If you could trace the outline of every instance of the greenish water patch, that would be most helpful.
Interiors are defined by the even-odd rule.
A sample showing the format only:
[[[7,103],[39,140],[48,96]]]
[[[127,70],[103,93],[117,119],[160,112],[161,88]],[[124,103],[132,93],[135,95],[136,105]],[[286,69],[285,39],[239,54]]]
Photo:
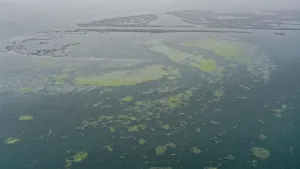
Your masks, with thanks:
[[[105,145],[106,150],[110,152],[113,152],[114,150],[114,149],[111,145],[107,145],[106,147]]]
[[[206,51],[211,52],[215,55],[233,63],[231,63],[227,66],[231,67],[236,63],[240,65],[247,65],[249,72],[255,75],[264,79],[268,80],[270,76],[270,71],[275,69],[275,67],[271,61],[263,53],[258,50],[258,47],[252,44],[239,41],[235,40],[231,40],[223,38],[206,38],[202,39],[199,39],[182,42],[181,43],[182,46],[189,47],[198,48]]]
[[[164,145],[168,148],[176,148],[177,147],[175,143],[169,141],[167,144]]]
[[[195,63],[191,64],[192,66],[197,68],[201,70],[201,71],[208,72],[213,72],[217,70],[217,64],[215,60],[209,59],[202,59],[198,62],[200,63]]]
[[[21,139],[14,137],[9,137],[5,139],[4,142],[6,144],[15,144],[21,141]]]
[[[29,93],[33,92],[33,88],[25,87],[27,88],[23,87],[25,88],[20,88],[20,92],[23,93]]]
[[[69,158],[68,157],[65,161],[65,167],[67,168],[71,168],[72,164],[75,163],[79,163],[83,161],[88,157],[88,153],[83,151],[79,151],[81,152],[77,152],[73,157]]]
[[[147,126],[146,124],[137,124],[139,125],[130,126],[128,127],[128,131],[131,132],[137,132],[143,130],[144,130],[148,127]]]
[[[146,144],[146,140],[144,139],[139,139],[138,141],[139,145],[143,146],[144,145]]]
[[[26,121],[33,120],[34,116],[20,116],[19,119],[21,121]]]
[[[128,96],[123,98],[122,97],[121,102],[129,102],[133,101],[134,97],[132,96]]]
[[[148,169],[172,169],[172,167],[151,167]]]
[[[224,95],[224,91],[221,89],[217,89],[219,90],[214,91],[214,93],[213,93],[215,97],[222,97]]]
[[[157,80],[169,75],[176,76],[180,75],[179,74],[179,70],[171,67],[166,69],[163,66],[159,65],[151,65],[153,66],[148,66],[144,68],[140,68],[135,70],[128,70],[112,72],[100,75],[83,77],[79,77],[75,78],[75,83],[81,85],[87,85],[106,86],[122,86],[127,85],[129,86],[144,82],[153,80]]]
[[[55,85],[60,85],[64,84],[65,80],[67,79],[69,75],[67,74],[61,74],[59,75],[55,75],[54,77],[55,81]]]
[[[270,157],[270,153],[269,150],[265,149],[266,148],[256,147],[252,147],[250,150],[254,156],[262,160],[265,160],[269,158]]]
[[[54,77],[56,81],[62,81],[66,79],[69,75],[67,74],[60,74],[62,75],[57,75]]]
[[[189,65],[202,71],[207,72],[213,73],[214,72],[219,72],[223,69],[220,67],[218,67],[217,63],[212,59],[206,59],[204,56],[200,55],[196,55],[184,52],[177,49],[172,48],[165,45],[156,45],[152,47],[151,46],[150,50],[160,53],[169,57],[172,61],[183,64]]]
[[[267,138],[268,137],[263,134],[259,134],[258,137],[260,140],[266,140]]]
[[[212,52],[218,56],[224,57],[225,58],[229,60],[237,61],[243,63],[249,63],[251,60],[251,58],[246,50],[251,50],[249,51],[254,52],[255,48],[255,46],[247,44],[247,45],[237,41],[233,41],[222,39],[215,39],[211,38],[213,39],[207,39],[191,41],[182,43],[182,45],[191,47],[195,47],[207,50]]]
[[[164,154],[167,149],[167,147],[165,146],[157,146],[156,145],[155,150],[156,155],[160,156],[164,155]]]
[[[196,147],[192,147],[190,150],[191,153],[198,154],[202,153],[202,151]]]

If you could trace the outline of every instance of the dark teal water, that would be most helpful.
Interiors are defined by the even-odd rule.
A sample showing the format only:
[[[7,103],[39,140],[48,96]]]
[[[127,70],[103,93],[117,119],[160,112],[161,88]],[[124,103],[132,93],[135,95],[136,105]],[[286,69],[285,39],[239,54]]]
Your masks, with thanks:
[[[250,74],[242,67],[231,71],[232,77],[225,76],[222,81],[212,84],[205,82],[195,70],[186,67],[155,56],[157,62],[167,65],[177,65],[181,70],[182,79],[177,80],[178,90],[172,92],[162,93],[156,92],[146,95],[141,93],[166,83],[166,79],[142,83],[132,87],[118,87],[109,92],[99,95],[101,89],[97,89],[87,92],[76,92],[64,94],[46,95],[41,93],[18,96],[9,93],[2,93],[1,97],[0,140],[13,136],[21,138],[20,142],[12,145],[0,144],[0,168],[25,169],[60,169],[65,168],[65,159],[72,156],[79,151],[88,152],[88,158],[80,163],[74,163],[71,168],[77,169],[84,168],[94,169],[103,168],[115,169],[120,168],[137,168],[164,167],[170,166],[174,169],[216,167],[221,169],[234,168],[252,168],[253,159],[258,161],[255,168],[262,169],[270,168],[275,169],[295,169],[300,168],[299,158],[300,152],[299,116],[300,104],[300,71],[299,67],[300,61],[300,35],[296,32],[288,32],[286,36],[273,36],[259,32],[254,34],[237,36],[245,41],[257,45],[270,59],[277,66],[267,82]],[[101,115],[117,116],[133,103],[121,104],[118,99],[132,94],[136,100],[143,100],[164,98],[181,92],[192,87],[198,87],[187,106],[179,108],[168,114],[161,114],[160,120],[165,124],[170,124],[175,134],[169,137],[165,135],[168,131],[162,130],[155,120],[148,121],[146,131],[128,132],[126,127],[116,122],[108,126],[116,126],[116,132],[112,133],[106,127],[86,128],[83,132],[76,129],[83,120],[95,119]],[[261,147],[269,150],[271,156],[265,160],[261,160],[252,155],[250,149],[254,146]],[[175,149],[168,149],[163,156],[156,156],[154,150],[155,146],[167,144],[168,140],[177,144]],[[225,94],[218,103],[214,101],[213,91],[221,86],[225,89]],[[288,105],[289,109],[284,112],[281,118],[274,116],[273,109],[278,109],[283,104]],[[92,108],[91,104],[102,101],[107,105],[112,105],[112,108]],[[18,117],[25,114],[35,115],[33,121],[18,121]],[[190,153],[190,148],[195,146],[201,149],[202,153],[198,155]],[[140,146],[136,141],[141,138],[147,141],[146,146]],[[114,152],[108,152],[103,146],[110,145],[114,148]],[[267,140],[260,140],[257,136],[262,133],[267,136]],[[227,160],[223,158],[230,154],[234,156],[234,160]],[[240,84],[250,86],[249,90],[241,89]],[[219,125],[210,124],[212,120],[218,121]],[[236,98],[238,96],[247,96],[246,100]],[[194,131],[198,128],[202,128],[200,134]],[[52,135],[46,137],[49,130],[53,131]],[[120,136],[129,138],[121,140]],[[156,132],[149,129],[155,128]],[[215,141],[220,141],[217,145]],[[124,155],[124,159],[119,158]],[[267,104],[268,108],[263,107]]]

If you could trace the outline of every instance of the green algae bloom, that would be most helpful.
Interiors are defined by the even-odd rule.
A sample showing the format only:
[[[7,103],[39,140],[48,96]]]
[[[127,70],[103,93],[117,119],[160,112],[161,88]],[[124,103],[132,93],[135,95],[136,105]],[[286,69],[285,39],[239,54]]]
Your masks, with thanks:
[[[270,72],[273,66],[268,58],[262,54],[257,54],[258,47],[252,44],[241,42],[241,41],[222,38],[205,38],[207,39],[194,40],[182,43],[180,45],[191,47],[198,48],[202,49],[204,53],[213,54],[219,57],[224,60],[230,61],[240,65],[246,65],[249,72],[258,77],[268,80],[270,76]],[[228,65],[231,66],[232,64]]]
[[[166,130],[170,130],[171,129],[170,125],[166,124],[162,125],[161,124],[161,128]]]
[[[128,131],[133,132],[142,131],[140,130],[144,130],[148,127],[147,126],[146,124],[137,124],[139,125],[130,126],[128,127]]]
[[[219,125],[220,123],[220,122],[213,120],[211,120],[210,123],[214,125]]]
[[[199,133],[201,132],[201,128],[199,128],[195,129],[196,132]]]
[[[68,74],[63,74],[59,75],[56,75],[55,78],[56,81],[61,81],[65,80],[68,76]]]
[[[210,59],[206,59],[201,55],[196,55],[184,52],[177,49],[175,49],[165,45],[154,45],[150,50],[157,52],[169,57],[172,61],[182,64],[190,65],[190,66],[198,69],[205,72],[209,72],[211,73],[217,71],[219,68],[216,63],[215,60]]]
[[[168,167],[170,166],[166,167],[151,167],[148,169],[172,169],[172,167]]]
[[[224,157],[224,159],[228,160],[232,160],[231,161],[235,159],[235,157],[231,154],[227,155],[229,156]]]
[[[260,140],[266,140],[267,138],[268,137],[263,134],[259,134],[258,137]]]
[[[129,116],[124,114],[120,115],[119,114],[117,118],[121,119],[119,120],[124,120],[133,121],[137,120],[137,117],[133,116]]]
[[[168,142],[165,146],[165,147],[170,148],[176,148],[176,144],[172,142]]]
[[[109,128],[110,132],[115,132],[115,128],[113,127],[111,127]]]
[[[82,152],[77,152],[73,157],[73,162],[77,163],[81,162],[87,158],[88,157],[88,153],[87,152],[81,151]]]
[[[214,96],[216,97],[220,97],[224,95],[224,92],[222,90],[218,89],[219,90],[214,91]]]
[[[26,121],[33,120],[34,116],[20,116],[19,119],[21,121]]]
[[[196,154],[200,154],[202,151],[196,147],[194,147],[190,149],[190,152]]]
[[[72,163],[79,163],[83,161],[88,157],[88,153],[83,151],[79,151],[81,152],[77,152],[72,158],[69,158],[65,160],[65,166],[66,168],[70,168],[72,165]]]
[[[247,44],[247,45],[236,41],[232,41],[223,39],[216,39],[210,38],[212,39],[207,39],[199,40],[183,43],[184,46],[198,47],[199,48],[213,52],[215,55],[223,57],[229,60],[233,60],[238,61],[244,63],[246,63],[250,61],[249,55],[246,50],[247,49],[253,50],[254,46]]]
[[[218,169],[218,167],[206,167],[203,169]]]
[[[190,90],[186,90],[185,92],[170,96],[167,100],[167,106],[173,109],[183,107],[181,106],[186,105],[186,102],[193,96],[193,92]]]
[[[94,104],[93,103],[92,108],[95,108],[100,106],[104,103],[102,102],[98,102]]]
[[[165,146],[156,146],[155,150],[156,154],[157,155],[161,156],[164,155],[164,154],[167,149],[167,147]]]
[[[168,106],[173,108],[177,108],[182,107],[182,102],[180,98],[179,99],[178,95],[174,95],[176,96],[170,96],[168,99]]]
[[[148,66],[143,68],[135,69],[137,70],[116,71],[99,75],[83,77],[78,77],[74,79],[75,83],[79,85],[83,85],[104,86],[109,86],[113,87],[118,86],[130,86],[149,81],[153,80],[157,80],[163,78],[164,76],[171,75],[178,75],[178,70],[176,69],[165,69],[163,66],[159,65],[151,65],[153,66]]]
[[[109,121],[113,119],[115,117],[111,116],[99,116],[97,120],[99,122],[105,121]]]
[[[13,137],[9,137],[5,139],[4,143],[7,144],[15,144],[21,141],[21,139]]]
[[[201,71],[208,72],[213,72],[217,70],[217,64],[215,60],[209,59],[201,59],[199,63],[196,63],[192,64],[192,66],[201,70]]]
[[[68,77],[68,74],[60,74],[62,75],[58,75],[54,76],[55,81],[55,85],[60,85],[64,84],[65,79]]]
[[[287,110],[288,106],[284,104],[282,104],[280,108],[271,110],[273,111],[275,116],[279,118],[281,118],[283,113]]]
[[[128,96],[123,98],[120,100],[123,102],[129,102],[133,101],[134,97],[132,96]]]
[[[282,104],[281,107],[281,108],[286,109],[288,106],[286,104]]]
[[[72,165],[72,160],[68,159],[66,159],[65,162],[65,166],[67,169],[71,167]]]
[[[139,139],[138,141],[139,145],[143,146],[144,145],[146,144],[146,140],[144,139]]]
[[[50,129],[47,134],[47,137],[50,137],[53,133],[52,129],[51,131]]]
[[[249,150],[251,151],[253,155],[262,160],[265,160],[269,158],[270,157],[270,153],[267,149],[259,147],[253,147]]]
[[[31,88],[20,88],[20,92],[25,93],[30,93],[34,90]]]
[[[113,152],[114,149],[109,145],[107,146],[105,146],[106,150],[110,152]]]

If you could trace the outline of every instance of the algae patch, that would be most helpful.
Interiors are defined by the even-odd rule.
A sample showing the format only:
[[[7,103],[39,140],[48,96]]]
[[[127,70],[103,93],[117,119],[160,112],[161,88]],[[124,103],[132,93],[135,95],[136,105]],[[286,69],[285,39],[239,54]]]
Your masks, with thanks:
[[[164,154],[167,149],[167,147],[165,146],[156,146],[155,149],[156,155],[160,156],[164,155]]]
[[[57,75],[54,77],[56,81],[61,81],[65,80],[68,76],[68,74],[60,74],[62,75]]]
[[[212,72],[216,71],[217,67],[217,64],[215,60],[209,59],[201,59],[199,63],[192,64],[192,66],[197,68],[205,72]]]
[[[79,151],[81,152],[77,152],[73,157],[69,158],[68,157],[65,161],[65,166],[66,168],[70,168],[71,167],[73,163],[79,163],[83,161],[88,157],[88,153],[83,151]]]
[[[258,137],[260,140],[266,140],[267,138],[268,137],[263,134],[259,134]]]
[[[79,85],[84,85],[105,86],[112,86],[110,87],[127,85],[129,86],[144,82],[153,80],[157,80],[169,75],[175,76],[179,76],[179,70],[175,68],[169,68],[167,69],[160,65],[153,65],[143,68],[141,68],[134,70],[117,71],[113,72],[106,73],[99,75],[83,77],[79,77],[75,78],[75,83]]]
[[[177,147],[175,143],[171,142],[168,142],[165,146],[165,147],[170,148],[176,148]]]
[[[26,121],[33,120],[34,116],[20,116],[19,119],[21,121]]]
[[[224,95],[224,91],[223,91],[219,89],[215,91],[214,92],[214,96],[216,97],[220,97]]]
[[[145,130],[147,126],[146,124],[137,124],[139,125],[130,126],[128,127],[128,131],[133,132],[137,132],[143,130]]]
[[[121,102],[129,102],[133,101],[134,97],[132,96],[128,96],[123,98],[122,97]]]
[[[151,167],[148,169],[172,169],[172,167]]]
[[[265,160],[269,158],[270,157],[270,153],[267,149],[259,147],[253,147],[249,150],[251,151],[253,155],[262,160]]]
[[[275,67],[268,58],[258,50],[258,47],[252,44],[241,42],[236,40],[232,40],[217,38],[208,38],[206,39],[194,40],[181,43],[182,46],[189,47],[199,48],[205,51],[213,53],[215,55],[228,61],[240,64],[241,66],[246,65],[249,72],[253,74],[266,80],[268,80],[270,76],[270,72]],[[231,62],[228,66],[233,65]]]
[[[114,148],[112,146],[108,145],[109,146],[105,146],[106,150],[110,152],[113,152]]]
[[[139,145],[143,146],[144,145],[146,144],[146,140],[144,139],[139,139],[138,141]]]
[[[198,69],[205,72],[211,72],[209,73],[216,72],[220,72],[221,70],[221,68],[217,66],[217,64],[215,60],[211,59],[206,59],[204,56],[200,55],[196,55],[188,53],[169,47],[165,45],[156,45],[149,49],[155,52],[160,53],[169,57],[172,61],[183,64],[190,65],[190,66]]]
[[[62,75],[58,75],[54,76],[55,81],[55,85],[62,85],[66,79],[67,79],[69,75],[67,74],[60,74]]]
[[[182,45],[187,46],[200,48],[214,53],[215,55],[223,57],[230,60],[236,60],[243,63],[247,63],[250,61],[250,57],[248,53],[247,54],[246,49],[250,50],[251,48],[252,52],[255,48],[255,46],[251,45],[245,45],[236,41],[232,41],[223,39],[216,39],[210,38],[212,39],[208,39],[198,40],[182,43]]]
[[[29,93],[33,92],[33,89],[31,88],[20,88],[20,92],[23,93]]]
[[[196,147],[192,147],[190,150],[190,152],[196,154],[200,154],[202,151]]]
[[[21,141],[21,139],[13,137],[9,137],[5,139],[4,142],[6,144],[15,144]]]

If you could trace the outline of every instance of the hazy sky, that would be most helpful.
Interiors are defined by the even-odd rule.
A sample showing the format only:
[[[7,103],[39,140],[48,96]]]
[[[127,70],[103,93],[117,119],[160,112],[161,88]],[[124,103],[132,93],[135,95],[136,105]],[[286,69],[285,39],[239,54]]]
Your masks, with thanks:
[[[125,5],[124,8],[125,8],[131,5],[138,7],[145,5],[152,5],[149,8],[153,5],[158,5],[167,6],[165,5],[177,6],[179,3],[183,7],[195,8],[198,6],[200,8],[204,6],[208,7],[219,6],[227,7],[234,6],[247,7],[268,8],[277,7],[275,8],[285,7],[283,8],[289,7],[294,8],[300,5],[299,0],[0,0],[0,2],[8,2],[22,4],[32,4],[39,5],[44,4],[51,5],[58,5],[70,7],[91,6],[95,6],[114,5],[112,4],[119,5]]]

